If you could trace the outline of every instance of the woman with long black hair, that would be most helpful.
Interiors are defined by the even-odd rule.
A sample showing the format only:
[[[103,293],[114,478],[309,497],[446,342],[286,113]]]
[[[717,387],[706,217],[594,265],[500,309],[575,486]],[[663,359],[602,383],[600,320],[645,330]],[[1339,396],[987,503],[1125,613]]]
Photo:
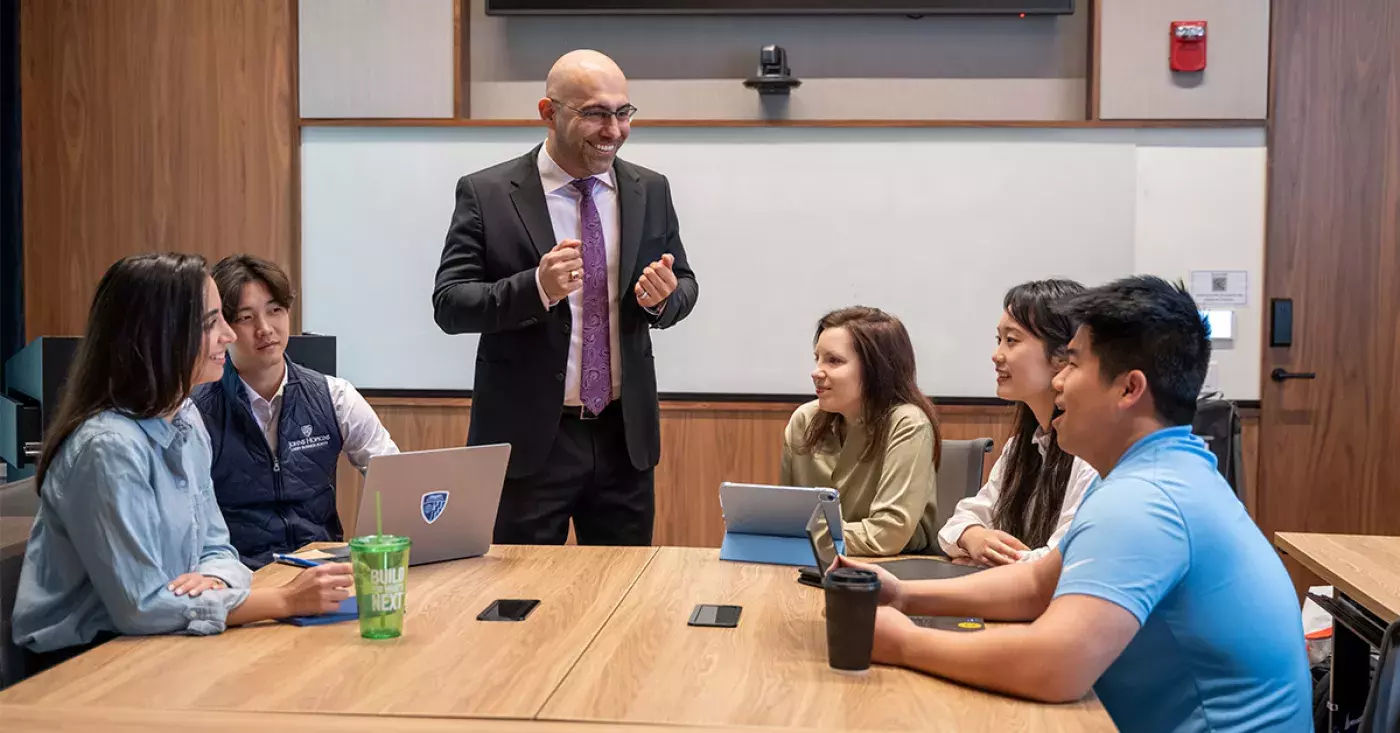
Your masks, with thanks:
[[[1052,426],[1055,392],[1050,382],[1064,365],[1065,350],[1075,331],[1068,318],[1055,312],[1056,302],[1083,291],[1081,284],[1067,280],[1044,280],[1025,283],[1012,288],[1004,298],[1004,309],[997,328],[997,347],[992,357],[997,374],[997,397],[1016,402],[1013,432],[979,494],[962,500],[938,534],[939,545],[948,556],[986,565],[1001,565],[1037,558],[1053,549],[1064,535],[1088,486],[1098,476],[1088,464],[1060,449]]]
[[[250,591],[251,573],[228,542],[228,532],[211,490],[209,441],[189,396],[196,385],[216,380],[222,375],[226,348],[236,338],[221,314],[218,292],[202,257],[177,254],[131,256],[115,263],[102,278],[91,306],[85,337],[70,372],[61,405],[49,431],[37,470],[40,506],[26,551],[13,617],[14,642],[39,655],[35,666],[43,668],[116,635],[215,634],[229,626],[286,616],[327,612],[346,598],[352,581],[348,564],[338,563],[307,570],[285,586]]]

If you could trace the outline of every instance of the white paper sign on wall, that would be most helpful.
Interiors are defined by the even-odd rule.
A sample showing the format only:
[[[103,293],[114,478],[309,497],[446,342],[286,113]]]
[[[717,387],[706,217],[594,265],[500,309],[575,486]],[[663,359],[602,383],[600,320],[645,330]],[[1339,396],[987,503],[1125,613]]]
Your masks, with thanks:
[[[1235,307],[1246,306],[1248,302],[1248,272],[1244,270],[1230,270],[1216,271],[1191,271],[1191,293],[1199,308],[1220,307]]]

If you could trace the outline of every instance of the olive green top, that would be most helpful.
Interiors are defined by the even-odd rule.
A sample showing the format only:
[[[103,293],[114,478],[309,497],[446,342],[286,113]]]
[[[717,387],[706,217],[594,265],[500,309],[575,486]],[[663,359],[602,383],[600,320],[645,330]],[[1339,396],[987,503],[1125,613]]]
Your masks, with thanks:
[[[848,425],[844,439],[838,446],[834,440],[806,455],[799,452],[808,426],[820,410],[815,400],[796,409],[785,432],[781,477],[782,485],[833,488],[839,493],[843,520],[843,536],[848,556],[886,556],[908,551],[922,551],[935,545],[937,528],[933,526],[933,500],[936,495],[934,456],[935,438],[932,424],[925,413],[916,405],[904,404],[894,408],[889,427],[889,441],[883,453],[866,462],[859,461],[871,439],[862,424]]]

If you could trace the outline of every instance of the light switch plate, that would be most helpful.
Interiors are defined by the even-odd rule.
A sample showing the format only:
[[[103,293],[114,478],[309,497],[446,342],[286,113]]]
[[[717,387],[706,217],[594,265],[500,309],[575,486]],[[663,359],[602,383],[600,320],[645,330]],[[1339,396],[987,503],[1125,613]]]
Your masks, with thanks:
[[[1209,324],[1211,332],[1211,341],[1234,340],[1235,314],[1233,310],[1219,309],[1202,310],[1203,316]]]

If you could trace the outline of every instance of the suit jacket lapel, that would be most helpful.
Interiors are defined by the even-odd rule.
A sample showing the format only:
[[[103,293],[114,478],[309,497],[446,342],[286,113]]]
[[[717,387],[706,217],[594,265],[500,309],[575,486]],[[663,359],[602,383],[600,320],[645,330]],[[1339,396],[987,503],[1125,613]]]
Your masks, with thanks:
[[[625,162],[617,160],[614,169],[617,178],[619,210],[621,219],[619,261],[619,291],[624,301],[628,300],[627,295],[631,293],[631,285],[638,276],[638,256],[645,209],[645,193],[636,171]]]
[[[553,249],[556,243],[537,164],[540,147],[538,146],[520,160],[520,164],[512,180],[513,187],[511,197],[517,212],[533,244],[541,257]]]

